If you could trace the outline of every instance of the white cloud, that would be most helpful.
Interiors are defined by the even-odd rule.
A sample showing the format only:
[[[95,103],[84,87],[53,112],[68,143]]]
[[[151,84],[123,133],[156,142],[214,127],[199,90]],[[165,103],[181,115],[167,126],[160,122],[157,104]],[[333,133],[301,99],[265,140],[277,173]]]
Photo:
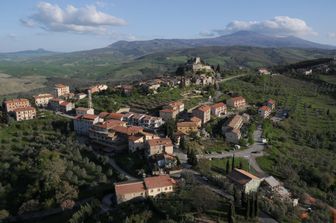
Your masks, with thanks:
[[[334,33],[329,33],[328,36],[330,38],[336,38],[336,32],[332,32]]]
[[[34,27],[38,26],[43,29],[48,31],[63,32],[67,32],[67,31],[79,33],[95,33],[99,34],[108,33],[108,26],[122,26],[128,24],[125,20],[108,14],[100,11],[94,6],[90,5],[78,8],[72,5],[68,5],[67,7],[63,9],[56,4],[52,4],[47,2],[40,2],[37,6],[37,12],[32,15],[27,19],[22,19],[20,20],[23,25],[30,27]]]
[[[287,16],[277,16],[272,19],[267,20],[263,21],[233,21],[226,25],[225,29],[219,29],[211,30],[207,35],[212,34],[212,36],[221,35],[243,30],[250,31],[254,31],[260,33],[272,35],[276,35],[289,36],[287,35],[302,36],[317,35],[317,33],[313,31],[313,29],[307,25],[307,24],[304,20],[296,18],[292,18]]]

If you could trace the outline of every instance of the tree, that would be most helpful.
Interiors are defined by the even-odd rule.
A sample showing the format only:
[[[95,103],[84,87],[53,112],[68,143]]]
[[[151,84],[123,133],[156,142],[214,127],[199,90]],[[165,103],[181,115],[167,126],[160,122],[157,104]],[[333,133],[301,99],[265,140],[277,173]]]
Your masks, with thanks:
[[[165,133],[168,137],[172,138],[174,132],[176,127],[176,124],[174,120],[173,119],[169,119],[169,121],[168,119],[164,125],[164,129]]]
[[[251,211],[250,213],[251,209],[251,201],[248,196],[247,198],[246,212],[245,215],[246,219],[250,218],[251,214]]]
[[[233,203],[230,203],[228,213],[227,217],[228,215],[228,223],[234,223],[235,221],[235,207]]]
[[[250,215],[251,213],[251,218],[255,218],[256,217],[255,214],[256,214],[255,207],[255,194],[252,194],[251,198],[250,196],[251,204],[251,208]]]
[[[241,160],[239,163],[239,169],[243,169],[243,164]]]
[[[230,172],[230,163],[228,158],[226,161],[226,174],[229,174]]]
[[[259,200],[258,191],[255,195],[255,214],[254,214],[257,218],[259,215],[259,205],[258,198]]]
[[[193,166],[197,166],[198,161],[197,158],[196,154],[194,150],[195,149],[189,149],[188,153],[187,154],[187,159],[189,160],[187,160],[189,164]]]
[[[244,191],[241,191],[241,204],[243,208],[246,207],[246,195]]]
[[[233,154],[232,158],[231,169],[233,170],[235,167],[235,157]]]
[[[220,65],[218,63],[217,66],[215,70],[217,73],[220,73],[221,71]]]

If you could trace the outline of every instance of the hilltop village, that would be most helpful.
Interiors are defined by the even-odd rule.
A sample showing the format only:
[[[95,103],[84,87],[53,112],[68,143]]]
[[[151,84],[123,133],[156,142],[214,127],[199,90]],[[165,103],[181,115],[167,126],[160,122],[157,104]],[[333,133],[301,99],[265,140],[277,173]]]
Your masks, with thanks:
[[[118,170],[123,180],[114,184],[112,203],[119,205],[125,202],[155,197],[159,195],[176,193],[183,179],[184,174],[197,174],[199,183],[210,186],[220,196],[231,197],[228,187],[233,187],[234,204],[230,208],[229,222],[234,222],[233,209],[238,208],[249,218],[256,218],[258,214],[258,199],[263,199],[267,204],[275,197],[293,208],[298,207],[305,210],[297,196],[284,187],[281,181],[261,170],[255,159],[264,155],[264,150],[269,146],[267,137],[263,132],[263,120],[268,120],[272,123],[280,122],[288,118],[290,114],[286,108],[278,107],[276,101],[266,95],[257,103],[250,103],[246,97],[229,89],[220,89],[220,84],[235,77],[225,77],[221,74],[219,65],[215,67],[205,63],[200,57],[194,57],[178,68],[175,76],[164,76],[150,80],[112,86],[102,83],[76,90],[64,83],[56,84],[51,92],[42,92],[32,98],[23,98],[7,99],[2,102],[7,122],[23,122],[34,119],[43,119],[48,112],[72,121],[72,128],[80,142],[91,146],[98,154],[106,154],[111,157],[112,167]],[[113,95],[121,95],[127,100],[135,95],[150,99],[163,92],[172,95],[175,90],[181,91],[185,97],[169,101],[163,101],[148,107],[143,107],[135,100],[131,103],[116,102],[109,107],[104,108],[104,103],[99,103],[95,100]],[[225,161],[225,184],[218,185],[218,179],[203,169],[193,169],[207,160],[215,163],[217,159]],[[255,76],[280,75],[264,68],[256,70]],[[309,76],[311,71],[299,70]],[[236,202],[238,194],[242,202]],[[217,184],[214,188],[210,185]]]

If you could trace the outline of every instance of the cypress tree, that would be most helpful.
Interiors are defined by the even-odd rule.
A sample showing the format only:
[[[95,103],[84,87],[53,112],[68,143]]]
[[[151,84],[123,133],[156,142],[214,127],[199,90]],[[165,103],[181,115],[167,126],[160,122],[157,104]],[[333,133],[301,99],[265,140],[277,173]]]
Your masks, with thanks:
[[[246,200],[245,193],[244,191],[241,191],[241,204],[243,208],[246,208],[246,201],[245,198]]]
[[[239,169],[243,169],[243,164],[241,160],[239,164]]]
[[[235,156],[233,154],[232,158],[232,162],[231,165],[232,163],[231,169],[233,170],[235,167]]]
[[[248,196],[247,198],[247,202],[246,211],[246,215],[245,216],[247,220],[249,218],[251,214],[250,212],[251,206],[250,208],[251,204],[250,206],[250,200]]]
[[[251,218],[255,218],[256,217],[255,214],[255,194],[252,194],[251,199],[251,208],[250,215],[251,213]]]
[[[230,172],[230,167],[229,158],[226,162],[226,174],[229,174]]]
[[[258,217],[259,215],[259,201],[258,203],[259,196],[258,198],[258,193],[257,191],[255,198],[255,216]]]
[[[234,202],[236,205],[237,201],[237,192],[236,187],[233,187],[233,192]]]

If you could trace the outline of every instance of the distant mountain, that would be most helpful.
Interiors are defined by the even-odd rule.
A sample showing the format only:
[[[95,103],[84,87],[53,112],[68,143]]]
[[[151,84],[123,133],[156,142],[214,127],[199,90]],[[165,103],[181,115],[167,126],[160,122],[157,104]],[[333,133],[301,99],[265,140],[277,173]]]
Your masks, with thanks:
[[[39,48],[41,49],[32,50],[20,51],[16,52],[12,52],[0,53],[0,60],[7,60],[20,59],[24,59],[38,57],[45,56],[49,56],[54,55],[59,53],[55,52],[49,51]]]
[[[325,45],[309,41],[292,36],[282,37],[271,36],[249,31],[240,31],[235,33],[214,38],[192,39],[158,39],[143,41],[121,41],[114,43],[103,49],[106,51],[111,51],[115,56],[137,57],[149,54],[175,49],[192,48],[210,46],[248,46],[268,48],[283,48],[326,49],[336,49],[336,46]]]

